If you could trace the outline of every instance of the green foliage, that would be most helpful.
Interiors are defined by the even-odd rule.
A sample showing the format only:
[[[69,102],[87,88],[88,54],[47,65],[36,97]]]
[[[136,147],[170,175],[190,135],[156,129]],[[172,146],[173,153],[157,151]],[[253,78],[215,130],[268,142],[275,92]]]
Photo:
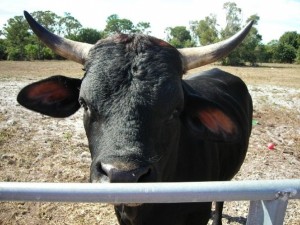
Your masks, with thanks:
[[[300,48],[299,39],[300,34],[296,32],[286,32],[280,37],[279,41],[277,40],[272,41],[266,45],[267,52],[269,53],[269,62],[288,63],[300,62],[299,61],[299,57],[298,53]]]
[[[32,16],[36,19],[38,23],[42,24],[45,28],[51,32],[54,32],[59,33],[60,29],[58,25],[58,23],[61,18],[56,14],[50,11],[36,11],[32,13]]]
[[[197,21],[193,21],[192,24],[191,28],[195,35],[198,39],[201,45],[203,45],[203,46],[217,42],[219,39],[218,35],[217,24],[216,15],[210,14],[210,16],[206,16],[204,20]]]
[[[224,8],[226,11],[226,16],[227,24],[225,28],[219,33],[217,29],[217,21],[215,15],[206,16],[204,20],[196,21],[191,22],[191,29],[199,40],[201,45],[206,45],[211,44],[216,42],[220,39],[223,40],[229,38],[241,29],[241,9],[237,7],[236,3],[228,2],[224,4]],[[262,37],[258,34],[258,30],[254,27],[253,27],[241,45],[226,57],[222,59],[222,65],[233,65],[238,66],[243,65],[247,62],[254,66],[256,65],[259,57],[263,48],[259,47]],[[245,22],[254,21],[254,25],[258,24],[259,18],[257,15],[253,15]]]
[[[151,32],[147,30],[150,28],[150,23],[148,22],[140,22],[136,25],[133,24],[133,22],[127,19],[120,19],[118,15],[114,14],[110,16],[106,19],[107,24],[104,30],[104,31],[106,35],[107,36],[120,33],[128,34],[137,33],[143,33],[148,34]]]
[[[95,44],[96,42],[104,37],[104,33],[96,30],[97,29],[87,28],[81,28],[77,35],[74,35],[70,37],[70,39],[81,42],[83,42],[91,44]]]
[[[275,52],[274,57],[277,62],[284,63],[293,63],[295,61],[296,57],[296,49],[292,46],[288,44],[283,43],[279,43],[275,49]]]
[[[297,51],[296,59],[296,63],[299,64],[300,64],[300,46]]]
[[[3,29],[3,33],[6,38],[6,48],[7,58],[11,60],[24,60],[25,58],[25,46],[30,34],[28,31],[28,25],[23,16],[15,16],[15,17],[8,20]]]
[[[236,3],[232,2],[226,2],[225,4],[224,2],[223,8],[226,12],[226,26],[221,32],[222,39],[225,39],[230,37],[240,30],[241,28],[241,9],[237,7]]]
[[[299,59],[298,54],[300,47],[300,34],[296,33],[298,32],[292,31],[294,32],[286,32],[280,37],[278,46],[276,48],[274,57],[278,62],[289,63],[298,62]]]
[[[31,30],[30,29],[31,34],[32,34],[28,40],[28,44],[26,46],[26,59],[29,60],[34,60],[36,59],[41,60],[48,59],[52,59],[56,58],[55,54],[39,40],[37,36],[33,34]],[[61,30],[60,24],[59,23],[61,19],[61,17],[50,11],[37,11],[32,13],[32,16],[43,26],[50,31],[55,33],[59,33]]]
[[[259,23],[259,15],[252,15],[247,19],[254,21],[254,25],[247,36],[238,48],[222,60],[222,64],[227,65],[243,65],[247,62],[254,66],[259,62],[270,62],[291,63],[295,62],[300,63],[300,35],[295,31],[285,32],[279,39],[266,44],[261,43],[262,38],[255,26]],[[43,26],[50,31],[59,35],[76,41],[94,44],[99,40],[113,34],[120,33],[130,34],[139,33],[150,34],[150,22],[140,22],[135,25],[133,22],[127,19],[122,19],[116,14],[109,16],[104,30],[100,31],[90,28],[83,28],[80,22],[69,13],[66,13],[61,17],[50,11],[37,11],[32,13],[33,17]],[[227,2],[222,6],[226,13],[226,19],[227,25],[223,28],[218,29],[218,24],[216,19],[216,15],[210,14],[203,19],[198,21],[191,21],[189,30],[183,26],[170,27],[165,30],[167,34],[167,41],[177,48],[192,47],[198,43],[203,46],[222,40],[229,38],[241,29],[242,25],[242,10],[233,2]],[[0,33],[4,39],[0,39],[0,60],[6,59],[11,60],[62,59],[56,55],[40,41],[29,28],[28,24],[23,16],[15,16],[7,21]]]
[[[167,41],[172,45],[177,48],[190,47],[196,46],[195,45],[195,44],[192,40],[190,33],[186,28],[185,26],[177,26],[175,27],[170,27],[166,29],[166,31],[168,34],[168,36]]]
[[[221,30],[221,40],[223,40],[227,39],[233,35],[241,29],[241,18],[240,20],[241,14],[241,9],[237,7],[236,3],[232,2],[228,2],[224,3],[223,8],[226,12],[226,24],[227,24],[225,28]],[[241,53],[236,49],[232,52],[226,57],[222,59],[222,65],[224,65],[239,66],[244,64],[244,62],[241,57]]]
[[[252,27],[249,33],[241,44],[238,50],[240,52],[240,56],[243,61],[248,62],[249,62],[251,66],[256,66],[258,61],[258,59],[263,49],[259,47],[260,44],[262,39],[261,35],[258,34],[258,30],[254,27]],[[256,15],[252,15],[246,22],[249,22],[250,20],[254,21],[254,24],[257,24],[259,19],[260,18]]]
[[[104,31],[109,35],[119,33],[123,33],[127,34],[131,32],[133,29],[133,24],[130,20],[126,19],[120,19],[115,13],[107,18],[107,24]]]
[[[2,39],[0,39],[0,60],[5,60],[7,57],[7,47],[6,40]]]
[[[259,34],[257,29],[253,26],[248,34],[239,47],[235,49],[235,50],[222,60],[222,65],[229,65],[238,66],[243,65],[247,62],[249,62],[251,66],[256,66],[260,56],[264,50],[261,45],[262,36]],[[221,38],[226,39],[230,37],[240,30],[242,26],[241,25],[241,16],[242,10],[237,7],[236,3],[230,2],[226,2],[223,7],[226,11],[226,20],[227,24],[225,28],[221,32]],[[253,21],[253,25],[257,25],[259,20],[259,16],[255,14],[249,17],[246,22]]]
[[[149,34],[150,23],[146,22],[140,22],[135,26],[129,19],[120,19],[115,13],[108,18],[106,27],[104,31],[100,31],[90,28],[83,28],[79,21],[69,13],[65,13],[63,17],[61,17],[50,11],[37,11],[32,13],[32,15],[40,24],[51,32],[72,40],[93,44],[106,36],[116,33],[144,33]],[[27,22],[23,16],[16,16],[13,18],[9,19],[0,34],[4,36],[4,40],[0,39],[0,59],[19,60],[26,60],[60,59],[60,57],[56,55],[39,40],[35,34],[31,31]]]
[[[152,32],[148,30],[151,28],[149,27],[151,27],[149,22],[140,22],[135,26],[135,30],[134,33],[138,33],[149,34]]]
[[[59,34],[67,38],[69,38],[73,36],[76,36],[79,32],[82,27],[81,23],[76,19],[69,13],[65,13],[65,16],[61,18],[60,19],[58,23],[59,27]]]
[[[32,60],[38,58],[38,45],[32,44],[27,44],[25,47],[26,58],[30,60]]]
[[[292,46],[296,49],[298,49],[300,46],[300,34],[299,34],[295,31],[291,32],[286,32],[280,37],[279,42],[283,44],[286,44]]]
[[[43,44],[31,30],[27,22],[23,16],[16,16],[13,18],[9,19],[3,30],[3,34],[5,37],[5,51],[7,55],[7,59],[12,60],[23,60],[46,59],[50,59],[59,58],[52,51]],[[60,17],[54,13],[50,11],[37,11],[32,13],[32,16],[43,26],[50,31],[56,33],[60,35],[70,36],[74,36],[78,33],[81,28],[81,24],[73,17],[68,13],[65,14],[65,17]],[[0,55],[2,58],[1,49],[2,49],[0,46]]]
[[[255,53],[257,57],[257,61],[260,62],[271,62],[272,57],[272,53],[268,46],[261,43],[259,43],[259,44],[255,49]]]

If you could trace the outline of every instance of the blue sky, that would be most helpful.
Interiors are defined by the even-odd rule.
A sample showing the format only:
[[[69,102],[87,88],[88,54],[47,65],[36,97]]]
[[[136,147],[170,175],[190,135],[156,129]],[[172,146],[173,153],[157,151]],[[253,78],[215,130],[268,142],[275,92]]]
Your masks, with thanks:
[[[22,15],[24,9],[30,12],[41,10],[50,10],[63,17],[64,12],[68,12],[77,19],[78,19],[83,26],[103,30],[105,26],[107,17],[113,14],[118,14],[120,18],[130,19],[132,22],[136,23],[141,21],[150,22],[151,26],[152,35],[161,38],[165,38],[164,30],[168,27],[181,26],[189,26],[189,21],[194,20],[200,20],[212,13],[217,15],[217,20],[221,27],[225,27],[225,12],[222,8],[224,3],[230,0],[210,0],[206,1],[194,0],[120,0],[53,0],[49,1],[41,0],[0,0],[1,4],[0,13],[0,30],[8,19],[18,15]],[[244,22],[250,15],[256,14],[261,18],[257,27],[263,38],[263,42],[266,43],[274,39],[278,39],[285,31],[296,31],[300,34],[300,0],[231,0],[231,2],[236,2],[237,6],[242,9],[242,18]]]

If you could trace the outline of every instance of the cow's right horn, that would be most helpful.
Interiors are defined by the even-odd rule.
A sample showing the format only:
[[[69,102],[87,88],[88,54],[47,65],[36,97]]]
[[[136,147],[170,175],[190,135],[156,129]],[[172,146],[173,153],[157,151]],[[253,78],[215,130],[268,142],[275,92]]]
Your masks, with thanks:
[[[253,21],[251,21],[240,31],[233,36],[228,39],[225,40],[217,43],[205,46],[188,48],[178,49],[181,54],[182,54],[185,61],[186,67],[187,70],[199,67],[216,61],[221,58],[226,56],[227,55],[242,42],[249,32],[253,24]]]
[[[30,26],[34,32],[44,44],[45,44],[56,53],[61,56],[81,64],[84,64],[87,58],[88,54],[88,53],[93,46],[93,45],[90,44],[73,41],[56,35],[50,32],[39,24],[38,22],[34,20],[30,14],[26,11],[24,11],[24,15]]]

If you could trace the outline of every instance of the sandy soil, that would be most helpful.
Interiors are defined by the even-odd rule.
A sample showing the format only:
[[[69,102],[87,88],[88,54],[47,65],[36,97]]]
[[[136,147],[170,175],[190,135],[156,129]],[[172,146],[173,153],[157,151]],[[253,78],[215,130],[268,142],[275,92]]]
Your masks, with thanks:
[[[2,76],[0,84],[0,181],[52,182],[88,182],[90,158],[82,122],[82,110],[67,119],[54,119],[31,112],[20,106],[16,101],[16,96],[21,87],[36,80],[38,76],[28,79],[28,77]],[[300,178],[300,89],[291,85],[286,86],[253,82],[248,86],[254,101],[254,116],[255,122],[246,159],[240,171],[234,179],[241,180],[286,179]],[[46,203],[16,202],[18,203],[2,202],[0,206],[0,224],[88,224],[117,225],[112,206],[105,204]],[[224,224],[245,224],[249,205],[249,202],[226,202],[223,220]],[[287,211],[284,225],[300,225],[300,200],[290,200]],[[275,144],[275,150],[268,150],[267,145],[270,141]],[[17,74],[9,71],[4,74]],[[20,69],[19,74],[24,72]]]

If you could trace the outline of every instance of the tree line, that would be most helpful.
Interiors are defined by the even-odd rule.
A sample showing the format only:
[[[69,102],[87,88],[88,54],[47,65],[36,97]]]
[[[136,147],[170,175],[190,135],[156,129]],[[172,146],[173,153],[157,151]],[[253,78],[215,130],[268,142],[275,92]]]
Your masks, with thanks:
[[[255,26],[259,21],[259,15],[253,15],[248,18],[246,22],[253,20],[254,24],[250,32],[240,46],[229,55],[221,60],[223,65],[243,65],[248,62],[253,66],[260,62],[300,63],[300,35],[295,31],[289,31],[284,33],[279,40],[274,40],[266,44],[262,44],[262,38]],[[106,21],[105,29],[100,31],[92,28],[86,28],[82,26],[80,22],[69,13],[65,13],[64,16],[59,16],[53,12],[49,11],[36,11],[31,14],[37,21],[50,31],[64,37],[77,41],[93,44],[99,40],[107,37],[113,34],[120,33],[132,34],[137,33],[151,34],[151,26],[149,22],[139,22],[135,24],[128,19],[121,18],[116,14],[109,16]],[[199,21],[191,21],[188,28],[184,26],[169,27],[165,29],[166,36],[166,40],[175,47],[180,48],[187,47],[202,46],[221,41],[230,37],[240,30],[243,26],[241,17],[242,11],[234,2],[227,2],[222,6],[226,13],[226,26],[218,30],[218,25],[216,15],[212,14]],[[28,24],[23,16],[15,16],[7,21],[0,33],[3,38],[0,39],[0,60],[31,60],[62,59],[40,42],[30,29]]]

